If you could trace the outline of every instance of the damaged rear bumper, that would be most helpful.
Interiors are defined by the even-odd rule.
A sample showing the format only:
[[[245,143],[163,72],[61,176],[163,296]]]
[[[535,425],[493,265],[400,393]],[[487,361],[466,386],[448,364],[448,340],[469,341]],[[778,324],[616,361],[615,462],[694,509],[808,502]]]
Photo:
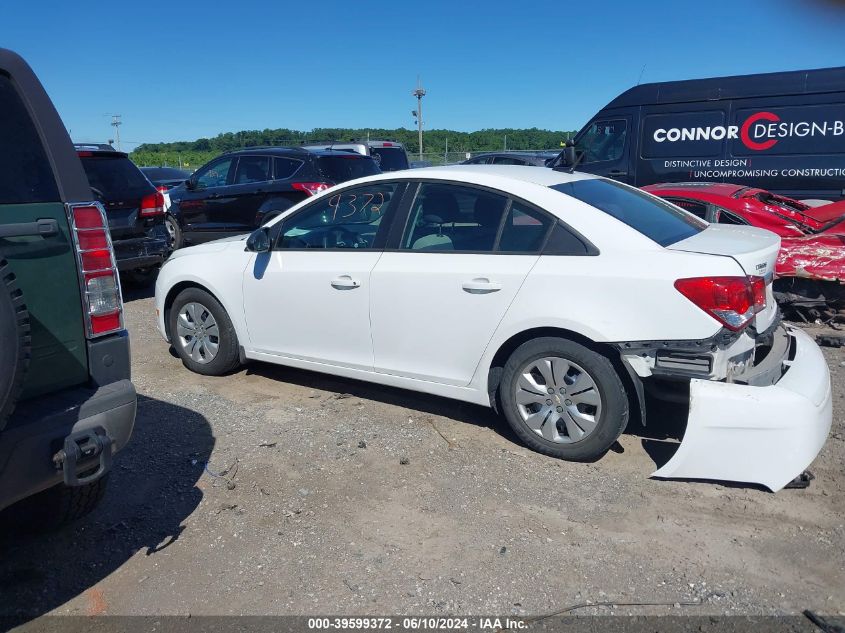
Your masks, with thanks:
[[[782,334],[787,342],[783,356],[773,359],[766,371],[767,380],[755,381],[758,386],[694,378],[690,380],[690,401],[687,428],[679,448],[669,462],[652,474],[657,477],[723,480],[760,484],[775,492],[782,488],[809,466],[826,441],[832,421],[832,400],[829,369],[822,352],[813,340],[801,330],[786,327]]]

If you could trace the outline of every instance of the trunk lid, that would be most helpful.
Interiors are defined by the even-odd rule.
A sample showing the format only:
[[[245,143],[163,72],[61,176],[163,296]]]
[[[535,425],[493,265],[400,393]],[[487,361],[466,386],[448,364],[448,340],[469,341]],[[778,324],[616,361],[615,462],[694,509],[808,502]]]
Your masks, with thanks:
[[[671,250],[729,257],[736,261],[746,275],[764,277],[767,283],[767,297],[766,308],[756,315],[752,323],[758,331],[763,331],[772,323],[777,312],[777,308],[772,291],[772,281],[781,240],[779,236],[769,231],[755,227],[711,224],[708,228],[688,238],[668,246]]]

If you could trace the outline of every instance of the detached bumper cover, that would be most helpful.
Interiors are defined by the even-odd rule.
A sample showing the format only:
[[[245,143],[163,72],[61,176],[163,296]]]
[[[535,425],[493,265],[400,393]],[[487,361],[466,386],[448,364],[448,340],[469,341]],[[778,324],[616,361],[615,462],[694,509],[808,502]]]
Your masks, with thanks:
[[[654,473],[655,477],[723,480],[761,484],[773,491],[778,491],[807,468],[822,448],[830,430],[832,418],[832,400],[829,369],[821,351],[814,341],[801,330],[788,328],[787,332],[793,340],[792,359],[783,361],[786,370],[781,379],[771,386],[753,386],[695,379],[690,380],[690,409],[686,432],[679,448],[670,461]]]

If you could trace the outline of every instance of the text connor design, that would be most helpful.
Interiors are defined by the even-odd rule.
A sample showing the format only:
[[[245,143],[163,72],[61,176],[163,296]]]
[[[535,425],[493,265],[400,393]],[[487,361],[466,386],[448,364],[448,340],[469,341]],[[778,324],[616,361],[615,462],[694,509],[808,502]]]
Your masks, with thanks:
[[[746,119],[741,126],[732,125],[722,126],[657,128],[652,135],[657,143],[667,142],[733,139],[739,138],[745,146],[752,150],[761,151],[771,149],[780,139],[789,137],[840,136],[845,134],[845,120],[805,121],[781,121],[779,116],[771,112],[762,111],[753,114]]]

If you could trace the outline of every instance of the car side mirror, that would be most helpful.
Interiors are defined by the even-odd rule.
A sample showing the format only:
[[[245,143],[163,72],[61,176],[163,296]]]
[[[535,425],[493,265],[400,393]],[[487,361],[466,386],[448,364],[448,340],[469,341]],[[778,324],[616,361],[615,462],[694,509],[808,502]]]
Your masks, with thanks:
[[[262,227],[251,233],[246,242],[246,251],[258,253],[269,252],[271,248],[271,242],[268,229]]]
[[[574,145],[569,145],[563,149],[563,157],[565,165],[570,166],[575,164],[576,160],[576,156],[575,149]]]
[[[190,190],[194,190],[196,186],[196,183],[192,180],[194,179],[186,179],[184,183],[187,189]]]

